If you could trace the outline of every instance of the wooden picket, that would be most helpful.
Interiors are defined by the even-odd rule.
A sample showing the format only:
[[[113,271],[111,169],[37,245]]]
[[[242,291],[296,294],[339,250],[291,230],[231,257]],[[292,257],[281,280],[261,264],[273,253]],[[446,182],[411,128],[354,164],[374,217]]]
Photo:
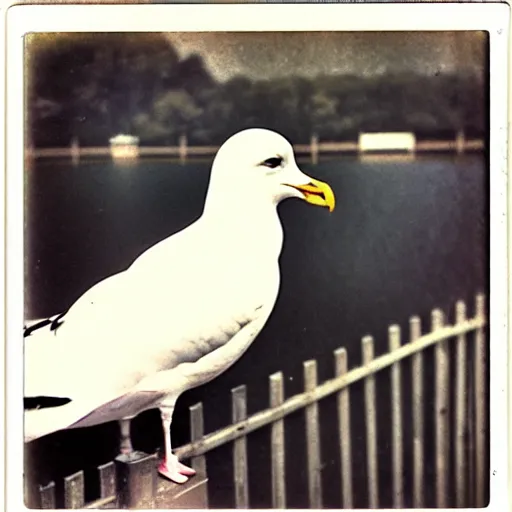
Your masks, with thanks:
[[[314,401],[305,407],[306,423],[306,442],[307,450],[308,472],[309,503],[311,508],[317,509],[322,508],[321,460],[320,445],[319,419],[318,414],[318,402]],[[304,371],[305,393],[313,392],[317,385],[317,370],[316,361],[311,360],[304,363]]]
[[[449,409],[449,361],[447,339],[443,339],[435,346],[435,370],[436,374],[435,383],[435,430],[436,452],[436,503],[438,508],[444,508],[448,507],[448,477],[449,429],[448,413]],[[437,309],[432,312],[432,333],[442,329],[444,320],[442,311]]]
[[[423,404],[424,400],[423,389],[423,355],[421,351],[417,351],[412,357],[412,396],[413,402],[412,406],[413,412],[412,416],[413,424],[413,506],[416,508],[423,508],[425,503],[424,478],[424,421]],[[421,321],[419,317],[415,316],[409,320],[410,336],[410,343],[415,343],[421,336]]]
[[[272,502],[273,508],[286,509],[286,490],[285,467],[285,446],[284,423],[283,419],[279,419],[271,424],[271,449],[272,471]],[[278,407],[283,403],[284,397],[284,393],[283,376],[281,371],[270,376],[270,407]]]
[[[246,436],[241,436],[236,439],[233,444],[234,485],[235,495],[235,502],[236,508],[249,508],[248,470],[247,459],[247,449]],[[243,385],[232,390],[232,417],[234,425],[247,419],[246,387]]]
[[[40,501],[42,509],[56,509],[55,485],[53,481],[45,486],[40,486],[39,491]]]
[[[84,471],[81,471],[69,476],[64,479],[64,509],[82,509],[85,503],[84,494]]]
[[[378,468],[377,445],[376,395],[375,386],[375,373],[370,373],[365,380],[365,409],[366,431],[367,473],[368,471],[368,508],[378,508]],[[362,341],[363,365],[368,366],[374,359],[374,339],[370,336],[365,336]]]
[[[476,494],[476,507],[485,507],[485,499],[484,494],[486,478],[485,469],[487,453],[486,440],[486,432],[487,428],[486,415],[486,385],[487,349],[484,329],[485,321],[485,310],[484,297],[480,295],[476,301],[476,317],[483,319],[482,325],[477,328],[475,332],[474,349],[474,365],[475,387],[474,399],[475,401],[475,448],[476,462],[475,466],[476,478],[476,484],[475,488]]]
[[[456,371],[455,375],[456,381],[456,389],[455,394],[456,398],[455,415],[455,458],[456,476],[455,480],[456,504],[457,507],[465,507],[466,503],[466,491],[467,487],[465,445],[465,438],[467,426],[467,422],[466,399],[465,394],[467,387],[467,381],[466,377],[467,367],[467,349],[466,345],[467,341],[465,334],[461,334],[457,337],[456,346]],[[456,305],[456,324],[466,320],[466,306],[464,302],[458,301]]]
[[[340,464],[342,483],[341,481],[343,508],[353,508],[352,481],[352,468],[350,418],[350,402],[349,387],[347,386],[339,391],[337,396],[338,400],[338,421],[340,452]],[[337,378],[342,378],[346,375],[348,370],[347,353],[345,348],[339,348],[334,352],[335,360],[335,374]]]
[[[393,450],[392,454],[393,476],[393,508],[404,508],[404,502],[403,462],[403,447],[402,400],[401,391],[402,387],[401,380],[401,371],[400,362],[392,364],[391,371],[391,399],[392,423],[392,446]],[[395,325],[389,328],[389,351],[392,352],[398,349],[401,343],[401,335],[399,326]]]

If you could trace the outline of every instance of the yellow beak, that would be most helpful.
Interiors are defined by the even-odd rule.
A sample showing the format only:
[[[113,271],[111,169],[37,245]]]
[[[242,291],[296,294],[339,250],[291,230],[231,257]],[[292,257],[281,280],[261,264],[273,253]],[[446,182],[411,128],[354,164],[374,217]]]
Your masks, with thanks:
[[[331,187],[327,184],[318,180],[311,178],[311,182],[304,185],[288,185],[300,191],[304,194],[304,199],[309,203],[326,207],[327,207],[331,213],[335,207],[335,197]]]

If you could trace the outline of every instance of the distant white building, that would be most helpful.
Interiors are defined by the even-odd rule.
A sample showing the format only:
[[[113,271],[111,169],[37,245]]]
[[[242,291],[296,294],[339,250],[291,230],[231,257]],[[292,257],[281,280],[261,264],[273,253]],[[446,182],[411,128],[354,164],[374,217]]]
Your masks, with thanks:
[[[135,136],[124,134],[119,134],[109,139],[110,144],[111,154],[114,159],[131,159],[138,158],[139,154],[139,138]]]
[[[388,132],[386,133],[363,133],[359,135],[359,151],[364,152],[394,151],[415,152],[416,140],[414,133],[406,132]]]

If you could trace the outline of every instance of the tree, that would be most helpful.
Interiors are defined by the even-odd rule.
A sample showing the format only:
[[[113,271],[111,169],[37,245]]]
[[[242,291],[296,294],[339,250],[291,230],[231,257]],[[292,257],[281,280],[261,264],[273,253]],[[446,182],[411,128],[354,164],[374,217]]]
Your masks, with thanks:
[[[461,128],[482,136],[486,127],[485,89],[481,71],[478,67],[456,74],[438,72],[429,75],[398,72],[391,69],[378,75],[321,75],[309,78],[292,75],[273,79],[252,80],[239,75],[223,83],[217,83],[209,73],[200,55],[192,55],[182,60],[163,34],[39,34],[28,36],[29,71],[27,93],[29,137],[35,146],[66,146],[77,136],[81,145],[106,145],[110,137],[121,132],[137,134],[145,144],[175,144],[182,133],[186,133],[192,144],[219,144],[232,134],[245,128],[259,126],[279,131],[295,142],[306,143],[314,131],[323,140],[353,139],[361,131],[408,130],[431,136],[450,135]]]
[[[202,91],[210,89],[215,85],[215,82],[205,67],[203,59],[198,55],[194,54],[180,62],[178,72],[180,81],[179,86],[189,93],[195,96],[200,94]]]
[[[86,33],[88,34],[31,35],[28,44],[29,64],[28,99],[31,134],[35,145],[66,145],[72,137],[78,136],[82,145],[93,144],[105,145],[112,135],[121,132],[131,131],[133,119],[139,114],[150,109],[155,97],[176,84],[179,78],[178,68],[179,57],[167,39],[160,34],[130,34]],[[40,101],[52,102],[60,106],[53,116],[41,118],[34,109]]]
[[[322,139],[327,139],[335,137],[339,131],[339,118],[337,112],[337,108],[338,100],[334,97],[330,96],[323,91],[319,91],[314,94],[311,99],[311,124],[313,132]]]
[[[141,140],[168,144],[176,143],[181,135],[185,134],[189,131],[194,129],[194,122],[200,117],[202,110],[188,93],[182,90],[171,90],[158,97],[154,103],[151,114],[141,113],[134,118],[134,126]]]

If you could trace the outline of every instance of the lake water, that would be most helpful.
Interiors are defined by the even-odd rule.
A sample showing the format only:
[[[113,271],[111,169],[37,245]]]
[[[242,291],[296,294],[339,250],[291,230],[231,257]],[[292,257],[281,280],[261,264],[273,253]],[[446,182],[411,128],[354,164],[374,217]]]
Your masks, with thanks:
[[[488,168],[483,154],[421,156],[414,159],[343,157],[323,160],[317,165],[301,162],[302,170],[329,183],[335,191],[338,205],[333,213],[290,199],[279,207],[286,236],[281,260],[282,284],[279,298],[269,322],[244,357],[234,367],[209,385],[187,392],[178,402],[173,425],[173,444],[188,443],[188,407],[199,400],[204,403],[206,433],[230,424],[230,388],[247,383],[249,415],[268,406],[268,375],[283,370],[287,397],[303,391],[302,361],[317,359],[320,382],[333,376],[333,349],[347,347],[350,368],[361,364],[360,337],[374,334],[377,355],[387,351],[387,325],[398,322],[407,336],[407,318],[418,313],[426,330],[431,309],[439,306],[452,318],[454,302],[462,298],[472,304],[476,292],[487,292],[488,280]],[[66,160],[36,161],[26,176],[26,317],[35,318],[61,312],[97,281],[128,266],[135,257],[152,244],[186,226],[200,215],[209,179],[210,162],[180,163],[149,159],[125,166],[103,161],[82,161],[76,167]],[[29,444],[31,467],[40,484],[85,468],[87,478],[94,478],[94,467],[117,456],[118,430],[116,423],[55,434]],[[307,507],[307,478],[303,412],[286,418],[288,507]],[[338,508],[340,501],[335,399],[326,399],[321,405],[324,506]],[[377,375],[379,473],[381,506],[391,507],[391,456],[389,374],[385,371]],[[251,507],[270,507],[270,482],[269,429],[261,429],[248,438]],[[363,384],[351,385],[352,443],[355,506],[367,508]],[[207,457],[212,507],[233,507],[231,451],[229,446],[215,450]],[[132,421],[134,447],[149,452],[163,445],[158,411],[148,411]],[[410,366],[404,362],[404,421],[406,505],[412,506],[411,464]],[[433,423],[427,423],[426,468],[429,506],[433,506]],[[426,412],[430,419],[434,396],[432,369],[426,372]]]

